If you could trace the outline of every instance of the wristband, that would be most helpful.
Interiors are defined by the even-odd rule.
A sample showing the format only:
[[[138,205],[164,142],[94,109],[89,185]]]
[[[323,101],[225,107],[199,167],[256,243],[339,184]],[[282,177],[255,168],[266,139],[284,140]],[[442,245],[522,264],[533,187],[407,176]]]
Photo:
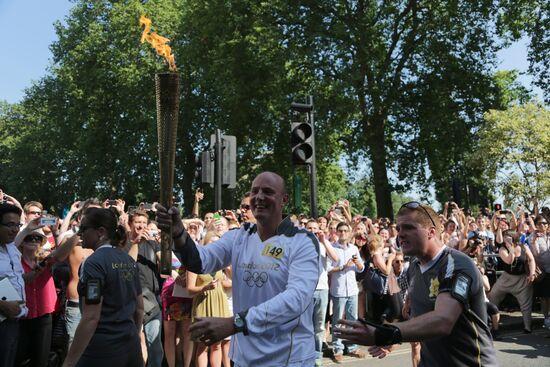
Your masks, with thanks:
[[[401,344],[402,340],[402,335],[400,330],[397,326],[390,324],[384,324],[382,325],[373,323],[361,318],[359,320],[363,325],[368,326],[375,328],[374,337],[376,346],[384,346],[396,344]]]
[[[389,324],[380,325],[376,327],[375,334],[375,345],[380,346],[384,346],[396,344],[401,344],[402,340],[402,336],[401,332],[399,328],[393,325]]]
[[[185,229],[182,229],[180,233],[175,236],[171,237],[175,240],[181,238],[185,232]]]

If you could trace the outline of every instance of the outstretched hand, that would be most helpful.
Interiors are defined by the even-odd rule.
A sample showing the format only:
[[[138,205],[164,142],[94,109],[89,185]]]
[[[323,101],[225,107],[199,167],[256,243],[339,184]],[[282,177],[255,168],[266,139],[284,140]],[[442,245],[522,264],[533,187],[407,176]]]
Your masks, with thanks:
[[[172,227],[171,237],[179,235],[184,228],[181,217],[180,216],[179,211],[176,207],[172,207],[169,209],[167,209],[160,204],[155,204],[156,212],[156,219],[158,226],[162,231],[166,233],[170,233],[170,227]]]
[[[369,353],[372,357],[381,359],[387,356],[394,349],[394,345],[389,345],[391,346],[382,346],[384,347],[378,346],[372,346],[367,349]]]
[[[339,338],[351,341],[353,343],[363,345],[374,345],[375,343],[374,333],[375,331],[374,327],[365,325],[359,321],[351,320],[346,320],[342,319],[338,321],[338,322],[334,330],[334,335]]]
[[[213,317],[208,318],[195,318],[195,322],[188,328],[191,333],[191,339],[195,341],[204,343],[210,345],[222,340],[235,333],[235,330],[232,317],[227,318]]]

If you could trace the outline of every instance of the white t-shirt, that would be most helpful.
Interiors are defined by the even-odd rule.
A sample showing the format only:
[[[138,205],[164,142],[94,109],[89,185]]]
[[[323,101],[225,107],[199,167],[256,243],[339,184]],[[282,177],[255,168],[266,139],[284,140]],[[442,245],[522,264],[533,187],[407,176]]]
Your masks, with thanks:
[[[256,225],[247,225],[224,234],[221,239],[204,247],[197,245],[202,265],[202,273],[209,273],[232,264],[233,306],[235,314],[247,310],[246,320],[249,336],[238,333],[232,337],[230,356],[237,366],[292,366],[313,365],[316,356],[312,321],[313,303],[313,296],[321,270],[318,241],[315,236],[306,230],[296,228],[287,217],[278,227],[277,235],[265,241],[261,240],[256,231]]]

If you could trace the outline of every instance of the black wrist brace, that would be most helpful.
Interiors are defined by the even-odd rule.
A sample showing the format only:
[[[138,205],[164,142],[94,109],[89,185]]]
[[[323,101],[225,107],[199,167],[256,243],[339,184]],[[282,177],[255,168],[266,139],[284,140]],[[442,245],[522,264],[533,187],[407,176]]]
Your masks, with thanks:
[[[401,332],[399,328],[393,325],[389,324],[385,324],[383,325],[377,325],[375,332],[375,344],[378,346],[384,346],[396,344],[401,344],[402,338]]]

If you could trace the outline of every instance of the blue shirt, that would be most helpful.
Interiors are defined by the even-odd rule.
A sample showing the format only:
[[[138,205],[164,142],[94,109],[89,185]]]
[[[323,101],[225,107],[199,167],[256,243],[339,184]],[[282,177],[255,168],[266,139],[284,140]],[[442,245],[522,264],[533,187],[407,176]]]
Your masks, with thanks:
[[[351,267],[346,267],[343,271],[330,272],[330,295],[334,297],[348,297],[357,295],[359,291],[357,284],[355,273],[361,273],[364,269],[359,270],[355,264]],[[331,268],[343,267],[355,254],[360,259],[359,249],[354,244],[343,245],[339,243],[335,243],[333,246],[339,254],[339,261],[337,262],[332,261]]]

